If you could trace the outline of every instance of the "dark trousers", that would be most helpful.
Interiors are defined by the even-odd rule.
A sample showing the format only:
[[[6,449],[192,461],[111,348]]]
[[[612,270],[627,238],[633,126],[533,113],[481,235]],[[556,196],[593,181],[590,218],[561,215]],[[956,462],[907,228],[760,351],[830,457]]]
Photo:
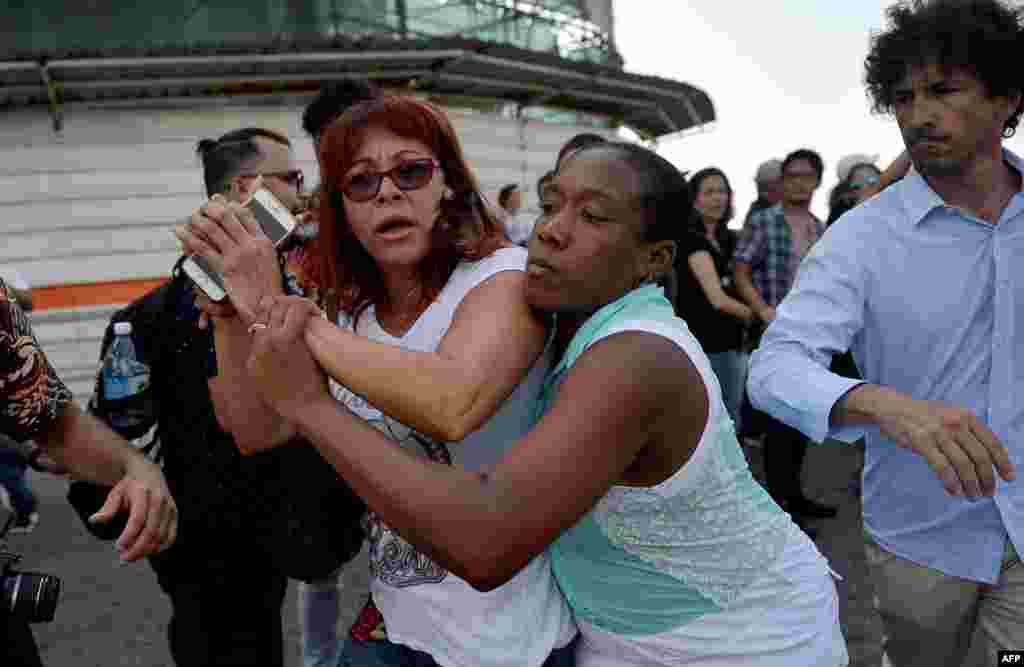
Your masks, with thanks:
[[[767,433],[766,421],[770,419],[766,414],[754,408],[750,402],[745,382],[744,384],[740,409],[740,423],[742,430],[741,437],[759,437]],[[744,333],[743,353],[750,355],[756,350],[760,343],[764,328],[760,326],[753,326]]]
[[[4,667],[43,667],[37,645],[29,625],[26,621],[15,618],[4,612],[0,612],[0,664]]]
[[[771,496],[785,509],[791,502],[804,497],[801,481],[802,466],[806,455],[808,440],[804,434],[782,422],[762,413],[762,420],[766,434],[763,452],[766,487]]]
[[[239,667],[257,665],[269,667],[284,667],[281,609],[287,586],[287,578],[269,570],[257,572],[241,563],[238,570],[216,576],[189,577],[186,572],[180,577],[159,577],[161,586],[171,599],[172,616],[168,629],[170,649],[175,664],[181,667]]]
[[[754,408],[751,404],[745,386],[744,388],[740,411],[740,422],[742,429],[742,437],[760,437],[766,433],[766,427],[765,423],[769,418],[766,414]]]

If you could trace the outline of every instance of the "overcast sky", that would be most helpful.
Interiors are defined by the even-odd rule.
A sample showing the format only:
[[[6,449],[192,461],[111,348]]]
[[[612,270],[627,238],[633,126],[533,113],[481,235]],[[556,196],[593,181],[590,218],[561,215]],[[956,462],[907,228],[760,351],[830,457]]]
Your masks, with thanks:
[[[822,218],[826,214],[828,189],[836,182],[835,165],[842,156],[853,152],[878,153],[884,166],[903,149],[894,120],[871,114],[863,86],[863,65],[871,33],[884,27],[884,11],[891,1],[775,0],[619,0],[614,4],[616,40],[628,70],[688,82],[706,90],[715,105],[718,121],[705,132],[660,140],[657,150],[680,168],[692,171],[714,164],[726,172],[735,190],[737,215],[741,217],[756,194],[752,179],[757,165],[766,158],[777,157],[804,146],[818,150],[826,162],[825,181],[815,197],[814,209]],[[1024,152],[1024,139],[1016,137],[1006,144],[1016,152]]]

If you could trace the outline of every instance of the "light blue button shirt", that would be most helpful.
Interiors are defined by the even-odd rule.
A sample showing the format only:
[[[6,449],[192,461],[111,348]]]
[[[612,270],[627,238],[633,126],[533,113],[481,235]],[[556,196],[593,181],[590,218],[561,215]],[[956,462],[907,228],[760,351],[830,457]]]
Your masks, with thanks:
[[[1002,440],[1016,468],[1024,472],[1024,320],[1024,194],[1016,193],[995,226],[965,211],[947,206],[914,169],[900,182],[845,215],[829,229],[804,260],[795,283],[752,358],[748,386],[752,404],[820,441],[830,437],[850,442],[865,434],[866,452],[863,486],[864,522],[869,535],[887,551],[954,576],[990,583],[997,581],[1007,535],[1019,553],[1024,553],[1024,477],[1011,484],[998,479],[995,497],[975,500],[949,496],[925,459],[883,437],[877,427],[831,429],[828,418],[834,403],[859,382],[834,375],[827,370],[832,354],[850,349],[865,381],[890,387],[919,399],[940,400],[970,409]],[[1006,150],[1003,157],[1019,172],[1024,173],[1020,158]]]

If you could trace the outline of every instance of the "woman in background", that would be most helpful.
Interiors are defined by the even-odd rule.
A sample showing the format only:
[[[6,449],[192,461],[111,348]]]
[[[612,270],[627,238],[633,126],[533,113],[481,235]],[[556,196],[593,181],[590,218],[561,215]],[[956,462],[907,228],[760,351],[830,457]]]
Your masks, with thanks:
[[[729,181],[720,169],[712,167],[698,171],[691,179],[689,185],[693,200],[693,211],[679,240],[676,257],[677,284],[675,302],[676,314],[683,319],[707,355],[721,386],[723,399],[728,413],[739,431],[739,415],[746,375],[747,358],[742,351],[744,328],[753,321],[753,310],[731,294],[732,258],[737,243],[736,234],[726,226],[733,216],[733,195]]]
[[[868,198],[876,192],[882,176],[881,170],[876,166],[877,156],[856,154],[843,157],[837,166],[837,174],[839,181],[830,193],[829,201],[830,209],[826,224],[830,226],[843,214]]]

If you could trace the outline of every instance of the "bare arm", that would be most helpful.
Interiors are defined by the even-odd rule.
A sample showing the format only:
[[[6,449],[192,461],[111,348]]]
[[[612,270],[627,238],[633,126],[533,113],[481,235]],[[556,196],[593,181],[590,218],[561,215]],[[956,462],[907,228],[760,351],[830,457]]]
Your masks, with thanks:
[[[113,487],[103,506],[90,520],[100,522],[109,520],[122,509],[129,510],[128,522],[118,541],[123,560],[135,560],[172,544],[177,533],[177,509],[160,469],[133,449],[130,444],[94,417],[81,411],[75,403],[69,403],[62,413],[37,436],[40,445],[56,462],[78,478]]]
[[[711,255],[706,251],[699,251],[687,257],[687,262],[691,270],[696,277],[707,299],[715,309],[729,314],[745,323],[751,322],[754,314],[751,308],[726,294],[721,285],[721,279],[714,265]]]
[[[295,428],[275,413],[252,388],[252,380],[245,367],[251,351],[251,336],[243,320],[237,317],[215,319],[214,334],[219,374],[208,382],[215,413],[222,429],[231,433],[239,450],[244,454],[251,454],[285,442],[295,434]]]
[[[546,337],[545,325],[532,313],[522,297],[524,273],[520,271],[504,271],[489,278],[469,292],[457,309],[452,324],[436,352],[418,352],[371,341],[317,317],[311,318],[306,333],[306,341],[314,356],[329,376],[361,396],[389,416],[420,431],[445,441],[458,441],[481,426],[522,381],[542,351]]]
[[[698,375],[684,353],[668,340],[648,334],[628,331],[602,340],[581,356],[570,372],[550,410],[533,431],[519,441],[490,474],[476,474],[416,458],[325,395],[318,400],[294,401],[293,420],[324,456],[383,519],[409,541],[480,590],[491,590],[506,581],[583,516],[622,475],[654,434],[666,429],[666,419],[678,419],[678,407],[686,391],[703,392]]]
[[[37,442],[53,459],[67,468],[74,477],[102,485],[113,486],[124,476],[130,465],[144,459],[129,443],[99,420],[87,415],[74,403],[69,403],[60,416],[53,420],[47,428],[36,437]]]
[[[751,277],[752,267],[748,264],[741,262],[736,262],[734,273],[736,287],[739,294],[762,321],[769,323],[774,319],[774,309],[765,302],[759,292],[754,286]]]

